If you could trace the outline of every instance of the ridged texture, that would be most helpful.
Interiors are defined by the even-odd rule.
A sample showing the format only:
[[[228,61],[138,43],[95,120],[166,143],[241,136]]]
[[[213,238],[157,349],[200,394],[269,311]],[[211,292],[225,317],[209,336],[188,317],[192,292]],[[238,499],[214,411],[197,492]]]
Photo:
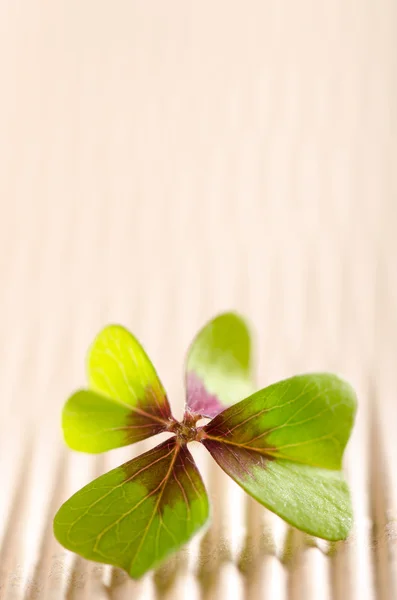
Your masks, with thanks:
[[[4,599],[153,599],[158,588],[164,598],[336,600],[390,600],[397,597],[397,447],[395,434],[397,375],[396,169],[397,139],[396,4],[391,0],[316,2],[312,0],[272,2],[131,2],[26,0],[0,3],[0,70],[2,77],[0,104],[0,332],[0,597]],[[64,499],[100,473],[123,462],[152,442],[95,458],[66,451],[61,443],[60,410],[68,394],[84,384],[84,358],[90,341],[107,322],[123,323],[142,341],[161,378],[176,416],[182,415],[184,396],[182,385],[184,354],[194,334],[211,316],[230,308],[248,316],[257,329],[257,380],[260,387],[296,373],[318,370],[336,371],[356,387],[360,408],[346,463],[357,523],[352,540],[324,554],[322,545],[291,530],[249,498],[198,450],[194,452],[202,467],[212,500],[213,527],[165,568],[135,584],[122,575],[64,552],[52,537],[51,518]]]

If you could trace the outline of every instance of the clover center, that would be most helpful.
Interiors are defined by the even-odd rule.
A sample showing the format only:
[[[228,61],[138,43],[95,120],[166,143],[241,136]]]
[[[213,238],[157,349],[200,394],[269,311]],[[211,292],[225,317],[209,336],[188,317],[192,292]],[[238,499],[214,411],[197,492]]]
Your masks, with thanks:
[[[197,431],[197,426],[184,423],[179,423],[176,433],[178,439],[183,443],[187,443],[196,439]]]

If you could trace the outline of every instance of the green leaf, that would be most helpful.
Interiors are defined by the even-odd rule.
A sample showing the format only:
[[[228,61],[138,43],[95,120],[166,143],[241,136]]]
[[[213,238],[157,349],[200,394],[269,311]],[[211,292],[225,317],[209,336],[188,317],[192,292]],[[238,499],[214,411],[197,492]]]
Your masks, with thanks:
[[[186,383],[187,393],[186,412],[209,417],[214,417],[225,408],[224,404],[231,404],[243,398],[252,391],[251,368],[251,346],[249,329],[245,321],[235,313],[224,313],[215,318],[205,325],[195,338],[189,350],[186,368]]]
[[[319,374],[293,377],[270,386],[256,393],[220,414],[203,429],[203,442],[223,469],[250,494],[267,507],[295,526],[314,535],[332,540],[342,539],[346,537],[351,524],[352,514],[348,489],[340,473],[343,454],[354,420],[356,408],[356,396],[350,385],[333,374]]]
[[[356,410],[356,396],[350,385],[333,374],[324,374],[320,373],[296,376],[282,381],[265,388],[226,410],[207,425],[205,431],[212,436],[221,436],[224,442],[248,448],[273,457],[283,458],[315,466],[332,469],[340,469],[344,449],[349,438]]]
[[[62,425],[66,443],[73,449],[88,452],[100,452],[136,442],[171,428],[174,422],[165,392],[153,366],[142,347],[132,334],[122,327],[113,325],[105,328],[96,338],[90,350],[88,358],[88,375],[90,390],[83,390],[76,393],[66,402],[62,417]]]
[[[274,460],[256,452],[205,439],[204,444],[224,471],[228,474],[249,494],[266,507],[294,526],[312,535],[332,541],[346,539],[352,526],[352,510],[349,489],[340,471],[318,468],[281,459]]]
[[[155,448],[96,479],[74,495],[59,509],[54,521],[54,533],[59,542],[66,548],[75,552],[88,559],[117,566],[127,571],[132,578],[139,578],[150,569],[159,565],[168,555],[182,546],[205,524],[209,513],[208,500],[205,488],[190,452],[173,437]]]
[[[165,424],[161,421],[153,420],[151,415],[147,416],[132,410],[128,407],[113,400],[90,391],[81,390],[75,393],[65,404],[62,417],[62,426],[66,443],[75,450],[92,453],[98,453],[134,443],[161,432],[165,430]]]
[[[89,385],[91,389],[135,409],[139,408],[166,419],[170,417],[170,407],[163,387],[152,364],[141,345],[133,335],[123,327],[118,325],[110,325],[103,329],[95,339],[88,356],[88,373]]]

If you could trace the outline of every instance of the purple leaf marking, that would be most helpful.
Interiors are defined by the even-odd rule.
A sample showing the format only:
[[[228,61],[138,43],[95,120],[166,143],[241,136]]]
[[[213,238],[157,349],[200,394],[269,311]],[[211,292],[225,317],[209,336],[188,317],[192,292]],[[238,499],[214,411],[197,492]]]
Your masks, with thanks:
[[[190,371],[187,375],[186,381],[187,395],[186,412],[193,414],[200,415],[204,417],[213,418],[223,411],[226,407],[222,405],[217,396],[209,393],[206,389],[201,379],[194,371]]]

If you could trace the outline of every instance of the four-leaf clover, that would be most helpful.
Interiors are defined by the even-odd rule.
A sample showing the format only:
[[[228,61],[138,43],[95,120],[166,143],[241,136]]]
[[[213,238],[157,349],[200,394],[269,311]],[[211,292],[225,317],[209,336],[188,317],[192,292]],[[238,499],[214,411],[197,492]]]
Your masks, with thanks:
[[[95,339],[88,356],[88,389],[76,392],[65,404],[62,422],[65,439],[70,448],[84,452],[97,453],[134,443],[161,432],[169,432],[172,436],[153,449],[96,479],[75,494],[59,509],[54,521],[54,535],[63,546],[89,559],[121,567],[133,578],[139,578],[187,542],[209,519],[209,502],[203,482],[187,445],[191,440],[202,443],[225,472],[256,500],[294,526],[310,534],[330,540],[346,539],[352,524],[352,512],[349,491],[341,472],[342,456],[352,428],[356,409],[355,394],[350,385],[333,374],[321,373],[295,376],[272,385],[252,394],[250,335],[245,320],[233,313],[225,313],[215,318],[204,327],[190,346],[186,368],[186,404],[183,421],[179,422],[172,416],[167,396],[152,364],[136,338],[123,327],[116,325],[107,326]],[[196,424],[203,418],[213,419],[203,426]]]

